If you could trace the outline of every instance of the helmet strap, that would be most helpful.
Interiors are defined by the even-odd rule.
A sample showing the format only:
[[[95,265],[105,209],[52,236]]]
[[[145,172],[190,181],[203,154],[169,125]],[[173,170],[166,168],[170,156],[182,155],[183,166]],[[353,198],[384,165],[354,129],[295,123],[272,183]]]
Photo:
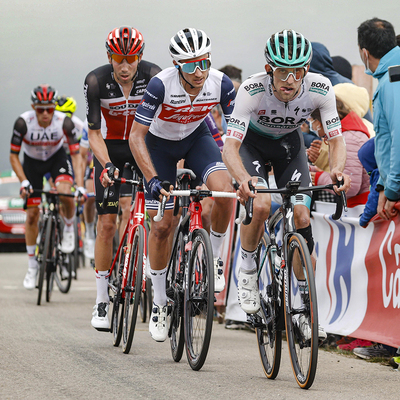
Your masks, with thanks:
[[[183,75],[180,67],[178,67],[178,70],[181,77],[190,87],[192,89],[194,89],[194,86],[189,82],[185,79]]]

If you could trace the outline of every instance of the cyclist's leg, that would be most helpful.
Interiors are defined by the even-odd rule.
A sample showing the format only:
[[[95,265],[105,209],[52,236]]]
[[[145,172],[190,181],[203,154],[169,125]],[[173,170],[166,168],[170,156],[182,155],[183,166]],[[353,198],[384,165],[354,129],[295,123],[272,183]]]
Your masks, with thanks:
[[[241,265],[238,278],[238,296],[240,304],[243,310],[248,313],[254,313],[258,311],[260,306],[260,300],[258,290],[256,257],[257,255],[257,248],[261,238],[264,233],[264,222],[268,217],[271,205],[271,199],[269,194],[260,194],[260,192],[254,200],[253,207],[253,215],[252,222],[248,225],[241,225],[240,229],[241,247]],[[251,176],[259,178],[256,188],[267,188],[267,172],[265,168],[265,160],[262,155],[252,144],[245,141],[240,148],[240,153],[244,166]]]
[[[36,285],[36,278],[38,271],[38,265],[35,252],[38,233],[38,223],[40,214],[38,206],[40,205],[41,199],[41,194],[35,193],[29,197],[27,205],[25,227],[25,235],[26,247],[28,255],[28,270],[25,276],[23,284],[26,289],[34,289]],[[34,189],[41,189],[43,184],[43,171],[44,163],[40,161],[32,159],[25,154],[24,157],[23,169],[26,176]]]
[[[71,194],[71,188],[73,184],[73,174],[72,165],[63,148],[61,148],[52,158],[51,175],[55,183],[56,188],[59,193],[66,194]],[[61,248],[64,253],[69,253],[73,252],[75,245],[74,220],[75,218],[75,202],[73,198],[69,197],[60,196],[60,201],[63,206],[63,215],[65,224],[64,227]]]
[[[167,338],[168,332],[168,328],[166,322],[167,311],[166,278],[167,267],[171,250],[170,241],[173,225],[173,197],[167,203],[163,219],[158,222],[152,221],[157,212],[159,202],[153,199],[146,181],[145,180],[146,194],[146,207],[151,220],[151,228],[148,239],[148,247],[150,267],[149,270],[152,281],[154,293],[152,314],[150,318],[149,331],[154,340],[159,341],[163,341]],[[182,141],[178,143],[169,141],[155,136],[150,133],[146,134],[146,144],[151,157],[160,180],[164,181],[175,182],[176,178],[176,167],[177,163],[182,157]]]
[[[83,210],[83,214],[85,225],[85,256],[90,259],[94,259],[94,253],[95,233],[94,229],[95,221],[95,215],[96,211],[95,206],[95,197],[89,197],[84,204]],[[94,193],[93,170],[92,168],[87,168],[87,174],[85,178],[85,188],[88,193]]]
[[[118,229],[120,239],[121,238],[125,229],[126,225],[128,222],[130,214],[130,207],[132,200],[132,185],[122,184],[120,190],[120,196],[119,203],[121,211],[120,219]],[[122,177],[128,179],[132,179],[133,173],[131,169],[124,166],[122,173]]]

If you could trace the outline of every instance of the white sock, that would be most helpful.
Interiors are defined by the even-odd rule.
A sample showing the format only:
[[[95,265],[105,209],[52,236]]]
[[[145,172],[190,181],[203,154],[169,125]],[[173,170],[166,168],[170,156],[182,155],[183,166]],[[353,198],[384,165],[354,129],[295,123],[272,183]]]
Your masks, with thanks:
[[[225,233],[220,233],[213,231],[211,227],[210,230],[210,239],[212,247],[213,253],[214,258],[219,257],[220,257],[220,251],[224,240],[226,235],[226,231]]]
[[[29,245],[31,246],[26,245],[27,252],[28,256],[28,268],[31,269],[35,269],[35,271],[38,267],[38,265],[35,253],[36,248],[36,244],[34,245]]]
[[[65,226],[64,227],[64,232],[72,232],[74,229],[73,223],[75,218],[75,214],[72,218],[68,218],[64,217]]]
[[[92,223],[87,223],[85,224],[86,228],[86,238],[89,239],[95,239],[94,226],[94,222],[90,222]]]
[[[108,278],[109,271],[99,271],[95,268],[96,281],[97,291],[96,304],[98,304],[102,302],[109,303],[109,299],[108,288],[109,276]]]
[[[167,266],[162,270],[154,270],[149,267],[153,288],[154,290],[153,301],[156,305],[161,306],[165,306],[167,301],[166,290],[166,280]]]
[[[255,250],[251,252],[249,252],[245,250],[241,247],[241,264],[240,269],[247,273],[253,272],[257,270],[256,261],[256,256],[257,250]]]

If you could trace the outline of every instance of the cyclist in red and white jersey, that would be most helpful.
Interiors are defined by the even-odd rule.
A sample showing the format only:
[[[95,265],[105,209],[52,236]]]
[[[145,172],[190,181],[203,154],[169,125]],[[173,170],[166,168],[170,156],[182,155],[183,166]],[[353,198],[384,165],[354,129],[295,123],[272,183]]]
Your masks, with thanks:
[[[231,178],[222,161],[221,153],[204,120],[212,108],[217,104],[221,104],[225,117],[229,118],[234,105],[235,91],[231,80],[223,73],[211,67],[211,41],[204,31],[188,28],[178,32],[171,40],[169,50],[173,60],[174,67],[165,69],[150,81],[136,114],[129,141],[132,152],[146,180],[146,207],[151,217],[155,216],[161,194],[168,195],[161,185],[162,181],[176,182],[176,163],[182,159],[207,186],[211,190],[232,191]],[[173,201],[169,198],[163,220],[152,224],[149,239],[150,272],[154,290],[154,304],[148,330],[155,341],[163,341],[167,338],[166,275],[167,265],[170,252],[168,239],[172,229]],[[219,262],[220,250],[232,211],[232,201],[228,199],[216,199],[212,211],[210,235],[215,259],[215,291],[223,290],[225,283]]]
[[[243,310],[248,313],[256,313],[260,306],[257,283],[256,258],[256,250],[264,230],[264,222],[270,213],[271,199],[269,194],[251,194],[248,183],[251,180],[254,187],[267,187],[268,175],[266,164],[271,163],[278,187],[284,187],[289,180],[301,181],[303,187],[311,186],[310,177],[302,134],[299,128],[315,109],[319,108],[329,146],[332,181],[343,180],[344,184],[339,190],[347,190],[350,185],[350,178],[343,173],[346,157],[346,150],[341,131],[341,125],[336,109],[335,95],[329,80],[321,75],[308,73],[312,52],[311,44],[303,35],[292,30],[284,30],[273,35],[268,39],[265,51],[266,61],[265,72],[254,75],[242,83],[239,89],[233,114],[227,129],[227,138],[224,145],[223,158],[230,172],[240,186],[238,192],[242,204],[250,197],[255,197],[253,219],[250,225],[240,227],[242,261],[238,279],[238,296]],[[310,212],[311,194],[296,194],[294,213],[296,229],[305,238],[311,255],[314,245],[310,222]],[[321,331],[321,337],[326,335]]]
[[[95,258],[97,295],[91,322],[92,326],[101,331],[109,331],[108,308],[109,299],[108,290],[108,272],[112,259],[112,243],[116,228],[116,221],[119,204],[120,185],[113,185],[108,204],[105,210],[101,207],[103,198],[103,187],[113,184],[107,173],[117,177],[127,161],[140,173],[129,147],[128,140],[135,113],[150,79],[161,70],[158,66],[152,63],[142,60],[145,44],[143,36],[138,30],[131,27],[122,26],[114,29],[107,35],[106,46],[109,64],[99,67],[88,74],[85,80],[84,87],[88,125],[88,134],[90,146],[94,155],[94,178],[98,219],[95,249]],[[129,212],[130,201],[126,201],[125,211]],[[105,122],[103,128],[101,122],[103,115]]]
[[[10,163],[21,183],[21,197],[25,198],[31,188],[42,189],[44,175],[50,173],[59,193],[71,193],[71,188],[73,184],[73,177],[72,166],[63,147],[64,138],[67,138],[72,161],[75,167],[79,163],[78,157],[79,145],[76,140],[75,127],[71,119],[61,112],[55,110],[56,91],[50,85],[41,85],[32,90],[31,97],[33,110],[22,113],[15,123],[11,143]],[[24,280],[24,287],[28,289],[34,289],[36,285],[36,278],[38,270],[38,265],[35,255],[36,241],[38,233],[39,207],[41,200],[41,194],[35,193],[30,195],[28,201],[27,216],[25,225],[26,229],[26,244],[29,260],[28,271]],[[65,223],[61,248],[66,254],[74,250],[74,236],[73,223],[75,212],[75,206],[73,198],[61,197],[60,200],[64,206],[65,213],[64,217]],[[19,157],[20,149],[23,148],[24,158],[22,165]]]

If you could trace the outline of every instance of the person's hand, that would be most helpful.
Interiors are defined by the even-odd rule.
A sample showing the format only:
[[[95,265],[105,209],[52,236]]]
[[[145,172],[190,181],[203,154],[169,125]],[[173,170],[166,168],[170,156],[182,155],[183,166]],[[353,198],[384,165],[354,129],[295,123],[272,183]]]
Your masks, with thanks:
[[[251,191],[249,187],[248,182],[251,181],[254,188],[257,185],[258,181],[258,177],[250,177],[249,175],[248,179],[246,179],[241,183],[237,192],[238,200],[244,206],[249,197],[251,197],[255,198],[256,194],[252,192]]]
[[[307,133],[311,132],[310,131],[309,124],[305,122],[303,122],[303,123],[300,128],[301,128],[302,132]]]
[[[88,198],[86,189],[83,187],[77,187],[75,192],[77,197],[78,197],[80,204],[83,204],[87,199]]]
[[[340,194],[340,192],[345,191],[345,193],[349,190],[351,185],[351,181],[350,177],[342,172],[334,170],[330,172],[330,175],[333,183],[335,184],[334,189],[337,194]],[[343,183],[341,187],[336,186],[336,183],[342,181]]]
[[[20,197],[24,199],[31,193],[33,192],[33,189],[30,183],[27,179],[26,179],[21,182],[20,193]]]
[[[99,179],[103,187],[112,186],[114,183],[114,178],[118,178],[119,176],[119,169],[115,167],[114,163],[108,162],[107,162],[101,174]]]
[[[388,200],[386,196],[382,190],[380,193],[379,191],[379,197],[378,201],[377,212],[380,217],[385,220],[389,220],[391,219],[398,214],[398,210],[394,207],[396,203],[396,201],[392,201]]]
[[[162,196],[166,196],[167,198],[166,200],[168,201],[170,197],[170,193],[163,187],[163,182],[157,177],[159,176],[155,176],[149,180],[148,183],[149,188],[152,195],[154,199],[158,201],[162,201]],[[169,191],[173,190],[174,189],[173,185],[169,185]]]
[[[315,186],[315,180],[316,172],[310,172],[311,180],[313,186]]]
[[[311,161],[309,162],[315,163],[318,158],[320,154],[322,141],[317,139],[311,143],[309,148],[306,150],[308,158]]]

